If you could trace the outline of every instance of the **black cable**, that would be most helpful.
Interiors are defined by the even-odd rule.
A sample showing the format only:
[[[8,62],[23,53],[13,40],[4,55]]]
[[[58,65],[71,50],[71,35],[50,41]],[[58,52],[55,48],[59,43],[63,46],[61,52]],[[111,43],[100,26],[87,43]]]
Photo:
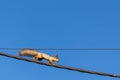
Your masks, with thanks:
[[[120,50],[120,48],[33,48],[31,49],[40,50]],[[24,48],[22,48],[0,48],[0,50],[20,50]]]
[[[51,65],[43,62],[30,60],[28,59],[17,56],[15,56],[8,54],[0,52],[0,55],[3,56],[4,56],[16,59],[21,60],[22,60],[35,63],[48,66],[59,68],[69,70],[80,72],[86,73],[99,75],[103,76],[107,76],[111,77],[120,78],[120,75],[114,74],[112,74],[100,72],[93,71],[81,69],[80,68],[78,69],[79,68],[74,68],[60,65]]]

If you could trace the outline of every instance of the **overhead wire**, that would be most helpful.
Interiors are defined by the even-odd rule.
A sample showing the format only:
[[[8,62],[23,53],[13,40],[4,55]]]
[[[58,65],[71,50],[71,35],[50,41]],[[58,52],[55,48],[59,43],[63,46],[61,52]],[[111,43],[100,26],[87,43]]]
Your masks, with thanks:
[[[120,48],[33,48],[31,49],[40,50],[120,50]],[[19,50],[24,48],[0,48],[0,50]]]
[[[83,69],[70,67],[61,65],[51,65],[43,62],[37,61],[32,60],[21,57],[17,56],[13,56],[13,55],[0,52],[0,55],[3,56],[16,59],[25,61],[34,63],[48,66],[58,68],[69,70],[74,71],[86,73],[90,74],[94,74],[103,76],[107,76],[111,77],[120,78],[120,75],[115,74],[111,74],[107,73],[99,72],[89,70],[85,70]]]

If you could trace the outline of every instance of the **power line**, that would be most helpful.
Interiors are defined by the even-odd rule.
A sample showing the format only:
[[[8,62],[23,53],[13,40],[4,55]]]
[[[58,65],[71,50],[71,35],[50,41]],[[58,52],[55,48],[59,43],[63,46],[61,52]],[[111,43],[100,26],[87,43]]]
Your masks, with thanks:
[[[74,68],[61,65],[51,65],[43,62],[30,60],[25,58],[20,57],[11,55],[10,54],[2,53],[0,51],[0,55],[3,56],[4,56],[16,59],[21,60],[22,60],[35,63],[37,64],[46,65],[47,66],[59,68],[69,70],[80,72],[91,74],[94,74],[103,76],[107,76],[111,77],[120,78],[120,75],[114,74],[112,74],[100,72],[93,71],[81,69],[79,68]]]
[[[31,49],[40,50],[120,50],[120,48],[33,48]],[[20,50],[24,48],[22,48],[0,48],[0,50]]]

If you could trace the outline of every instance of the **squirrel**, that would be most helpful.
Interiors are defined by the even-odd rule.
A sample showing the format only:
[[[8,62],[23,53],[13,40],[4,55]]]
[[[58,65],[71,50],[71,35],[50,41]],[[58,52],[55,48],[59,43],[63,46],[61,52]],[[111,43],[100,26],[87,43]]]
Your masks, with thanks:
[[[58,62],[58,54],[57,54],[53,57],[52,57],[47,54],[39,52],[38,51],[33,49],[26,48],[21,50],[20,49],[19,56],[33,56],[34,57],[34,61],[40,60],[40,61],[44,59],[50,61],[48,62],[52,65],[54,65],[54,62]]]

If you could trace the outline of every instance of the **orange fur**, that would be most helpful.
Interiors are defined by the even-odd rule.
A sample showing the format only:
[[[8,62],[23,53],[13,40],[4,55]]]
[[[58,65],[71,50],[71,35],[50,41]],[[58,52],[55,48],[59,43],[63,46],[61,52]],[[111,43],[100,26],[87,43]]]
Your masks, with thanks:
[[[52,57],[47,54],[39,52],[33,49],[23,49],[19,52],[19,56],[33,56],[35,58],[33,59],[34,61],[38,60],[42,60],[43,59],[48,60],[51,65],[53,65],[55,64],[53,63],[58,61],[58,54],[57,54],[53,57]]]

